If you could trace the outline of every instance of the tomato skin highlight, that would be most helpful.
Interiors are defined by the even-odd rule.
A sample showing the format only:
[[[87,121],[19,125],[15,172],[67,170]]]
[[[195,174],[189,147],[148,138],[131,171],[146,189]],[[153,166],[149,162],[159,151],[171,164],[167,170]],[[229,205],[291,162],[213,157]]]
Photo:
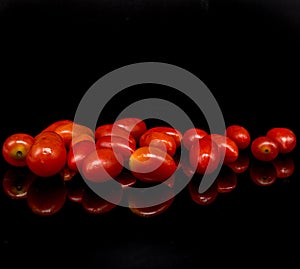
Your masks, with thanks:
[[[59,173],[66,165],[67,157],[67,150],[63,140],[56,132],[52,131],[46,131],[36,136],[34,141],[27,155],[26,160],[28,168],[35,174],[41,177],[49,177]]]
[[[34,141],[34,137],[29,134],[25,133],[16,133],[7,137],[2,146],[2,155],[6,162],[13,166],[22,167],[26,166],[27,165],[26,161],[26,157]]]
[[[129,169],[135,177],[144,182],[154,183],[155,182],[162,182],[166,180],[173,175],[177,167],[175,162],[172,156],[171,156],[166,152],[158,148],[149,146],[138,147],[130,157],[129,162]]]
[[[296,146],[297,142],[297,139],[295,134],[292,130],[288,128],[278,127],[274,127],[267,131],[266,136],[270,138],[275,141],[278,145],[278,149],[279,153],[283,153],[284,154],[292,152]]]
[[[114,178],[118,176],[122,172],[123,168],[124,160],[122,155],[115,153],[112,149],[108,148],[99,148],[101,149],[96,149],[89,153],[83,160],[81,168],[81,172],[85,179],[94,182],[105,182]]]

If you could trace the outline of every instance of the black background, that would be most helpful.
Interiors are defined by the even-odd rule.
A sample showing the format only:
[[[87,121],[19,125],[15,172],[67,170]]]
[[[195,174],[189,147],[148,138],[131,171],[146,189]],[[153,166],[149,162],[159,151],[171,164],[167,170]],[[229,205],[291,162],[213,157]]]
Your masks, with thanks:
[[[141,62],[163,62],[176,65],[193,73],[205,83],[218,101],[227,125],[237,123],[245,126],[253,137],[264,134],[271,127],[288,127],[299,133],[297,92],[299,88],[300,6],[297,1],[212,0],[205,2],[191,0],[161,1],[102,1],[98,0],[56,1],[31,1],[2,0],[0,4],[1,100],[1,140],[13,133],[19,131],[35,134],[53,121],[65,118],[72,119],[82,96],[100,77],[124,65]],[[247,173],[239,178],[239,185],[235,191],[219,199],[212,205],[204,208],[193,203],[185,191],[180,193],[172,206],[161,215],[147,219],[136,216],[125,208],[118,208],[110,213],[93,217],[72,204],[53,216],[44,218],[34,215],[23,202],[9,200],[1,190],[1,259],[14,267],[25,266],[68,266],[83,265],[87,268],[174,268],[223,265],[228,266],[263,265],[268,266],[281,263],[287,268],[298,263],[295,252],[299,241],[299,188],[298,155],[297,147],[294,156],[296,170],[292,177],[265,188],[252,184]],[[185,108],[193,120],[201,127],[196,110],[189,106],[188,100],[171,98],[170,93],[152,85],[138,87],[110,105],[103,117],[103,122],[112,121],[121,108],[143,97],[170,97],[173,102]],[[1,172],[5,172],[6,165],[2,159]]]

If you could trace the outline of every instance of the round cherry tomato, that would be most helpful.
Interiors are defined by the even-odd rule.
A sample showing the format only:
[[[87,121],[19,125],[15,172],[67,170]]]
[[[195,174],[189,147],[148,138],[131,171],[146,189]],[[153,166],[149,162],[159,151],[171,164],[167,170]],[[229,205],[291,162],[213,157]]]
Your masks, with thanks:
[[[140,147],[135,150],[129,159],[129,169],[133,174],[137,178],[142,181],[151,183],[164,181],[173,175],[177,167],[175,162],[172,156],[171,156],[166,152],[156,147],[144,146],[145,147]]]
[[[159,148],[164,151],[166,151],[169,155],[174,156],[176,152],[177,147],[174,137],[162,132],[158,132],[152,131],[154,132],[147,133],[145,139],[142,134],[139,145],[140,147],[147,146],[155,147]]]
[[[53,131],[46,131],[36,136],[32,145],[27,155],[26,159],[27,165],[32,172],[41,177],[49,177],[59,173],[66,165],[67,157],[67,151],[62,137]]]
[[[278,144],[278,149],[279,153],[288,153],[292,152],[296,145],[297,141],[295,133],[292,130],[288,128],[278,127],[276,127],[271,129],[267,132],[266,136],[270,138]]]
[[[133,117],[130,117],[126,118],[122,118],[115,121],[114,124],[122,128],[128,132],[138,141],[141,135],[145,132],[146,132],[147,128],[146,124],[142,119]]]
[[[196,173],[203,174],[207,173],[208,174],[209,174],[215,171],[221,163],[219,146],[211,139],[207,136],[206,136],[201,139],[199,139],[198,144],[193,144],[189,152],[189,160],[191,167],[191,168],[195,169]]]
[[[92,151],[86,156],[82,162],[81,169],[82,174],[85,179],[94,182],[105,182],[114,178],[118,176],[122,172],[123,168],[124,161],[122,155],[115,153],[112,149],[108,148],[99,148]]]
[[[227,127],[226,130],[225,135],[235,142],[239,149],[245,149],[250,145],[251,141],[251,137],[249,131],[244,127],[240,125],[235,124]]]
[[[222,158],[223,155],[223,163],[226,164],[236,161],[239,155],[239,149],[237,145],[232,139],[227,136],[218,134],[208,134],[208,138],[209,137],[219,146],[219,150]]]
[[[26,160],[27,155],[34,141],[34,137],[29,134],[25,133],[15,133],[6,138],[2,146],[2,154],[5,161],[11,165],[16,166],[25,166],[27,165]]]
[[[188,150],[191,148],[192,144],[196,142],[200,139],[204,137],[204,136],[208,134],[205,130],[197,128],[192,128],[185,131],[182,138],[183,146]]]
[[[278,144],[271,138],[266,136],[259,136],[254,139],[251,144],[251,151],[254,157],[259,160],[262,161],[271,161],[275,159],[278,156],[279,152]]]

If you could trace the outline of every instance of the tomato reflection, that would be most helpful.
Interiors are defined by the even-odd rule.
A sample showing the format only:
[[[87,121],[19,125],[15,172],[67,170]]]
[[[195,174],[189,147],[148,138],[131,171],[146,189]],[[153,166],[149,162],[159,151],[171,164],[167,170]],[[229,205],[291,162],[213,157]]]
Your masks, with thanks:
[[[43,216],[53,215],[54,214],[61,210],[65,203],[67,191],[64,182],[60,176],[56,175],[51,177],[43,178],[37,177],[34,181],[30,186],[28,190],[27,197],[27,203],[30,209],[36,214]]]
[[[232,191],[236,188],[237,184],[237,174],[235,173],[229,168],[225,166],[225,167],[222,168],[219,174],[216,179],[216,183],[218,192],[221,193],[227,193]]]
[[[254,161],[251,165],[249,170],[250,178],[254,183],[260,186],[269,186],[275,183],[275,182],[277,178],[277,173],[275,168],[272,162],[264,161]]]
[[[30,186],[34,180],[37,176],[32,173],[27,167],[11,167],[5,172],[2,183],[3,189],[6,194],[10,197],[14,199],[22,199],[27,198],[27,193]]]
[[[291,156],[287,155],[281,155],[271,162],[274,166],[276,170],[277,176],[277,178],[287,178],[291,176],[294,172],[295,168],[295,164],[294,161]]]
[[[225,164],[232,169],[234,173],[238,174],[243,173],[249,168],[250,163],[250,159],[248,154],[244,151],[240,151],[240,153],[236,161],[235,161],[231,163]]]

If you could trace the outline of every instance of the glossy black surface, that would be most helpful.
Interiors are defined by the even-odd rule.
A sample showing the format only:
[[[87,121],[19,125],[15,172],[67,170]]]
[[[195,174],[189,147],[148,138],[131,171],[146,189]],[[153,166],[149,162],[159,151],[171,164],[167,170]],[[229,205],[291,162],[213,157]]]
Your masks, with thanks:
[[[53,121],[64,118],[72,119],[82,96],[94,82],[107,73],[128,64],[149,61],[170,63],[186,69],[196,75],[207,85],[220,105],[226,124],[238,123],[247,127],[253,137],[263,134],[271,127],[283,126],[291,128],[299,136],[297,91],[299,87],[300,8],[298,1],[227,1],[211,0],[206,7],[198,1],[14,1],[6,0],[0,3],[1,61],[1,141],[14,132],[22,131],[35,134]],[[10,199],[1,188],[0,198],[1,232],[1,262],[15,268],[26,265],[39,267],[68,266],[83,266],[89,268],[194,268],[204,266],[268,266],[282,264],[286,269],[299,264],[294,251],[299,241],[299,147],[291,154],[296,166],[292,175],[269,186],[259,186],[251,181],[249,170],[237,176],[237,187],[229,193],[220,195],[211,205],[201,206],[193,202],[186,189],[176,196],[172,205],[162,214],[149,218],[143,218],[134,214],[127,208],[115,208],[106,214],[94,215],[85,212],[79,204],[68,201],[58,213],[47,217],[38,216],[30,210],[25,200],[19,201]],[[127,105],[144,97],[155,97],[166,98],[185,109],[199,127],[203,124],[199,111],[186,100],[166,89],[151,85],[141,85],[112,101],[102,115],[102,122],[109,122]],[[1,177],[6,172],[7,166],[1,156]]]

